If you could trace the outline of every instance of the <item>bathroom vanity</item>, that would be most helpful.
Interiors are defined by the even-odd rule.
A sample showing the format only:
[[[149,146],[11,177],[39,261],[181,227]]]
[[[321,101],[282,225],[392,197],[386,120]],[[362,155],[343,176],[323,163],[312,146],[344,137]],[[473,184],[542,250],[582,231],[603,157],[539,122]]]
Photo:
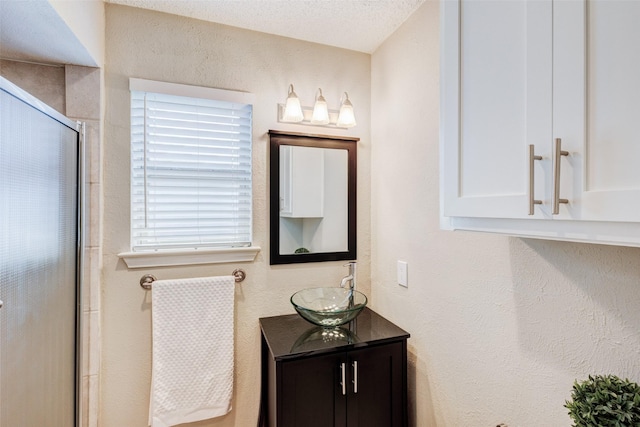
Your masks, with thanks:
[[[262,386],[260,427],[364,427],[407,427],[407,345],[408,333],[366,307],[355,320],[339,328],[324,328],[312,325],[296,314],[261,318],[260,323],[262,334]]]

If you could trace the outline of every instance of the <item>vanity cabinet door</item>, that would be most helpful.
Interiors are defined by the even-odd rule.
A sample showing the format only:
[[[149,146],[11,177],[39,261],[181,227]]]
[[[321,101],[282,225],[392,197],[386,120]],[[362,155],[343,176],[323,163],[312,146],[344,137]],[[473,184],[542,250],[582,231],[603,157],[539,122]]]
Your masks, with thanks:
[[[403,341],[346,351],[269,363],[269,375],[275,375],[273,384],[267,377],[267,383],[275,385],[275,389],[270,387],[268,400],[272,418],[267,425],[271,427],[407,427],[406,340]]]
[[[529,144],[535,145],[535,155],[548,159],[544,162],[536,161],[534,165],[534,199],[548,198],[543,174],[550,172],[551,139],[552,31],[552,5],[550,0],[521,1],[501,0],[451,0],[443,2],[442,90],[441,103],[442,124],[443,186],[444,215],[456,217],[529,218]],[[547,205],[537,205],[533,217],[542,217]]]
[[[304,358],[280,363],[280,370],[279,392],[277,397],[278,427],[346,427],[346,401],[342,391],[341,381],[342,377],[342,366],[346,361],[344,353],[333,354]]]
[[[347,395],[347,427],[399,427],[407,425],[406,402],[406,355],[403,342],[390,344],[358,350],[353,350],[348,353],[348,363],[351,376],[349,384],[349,391]]]

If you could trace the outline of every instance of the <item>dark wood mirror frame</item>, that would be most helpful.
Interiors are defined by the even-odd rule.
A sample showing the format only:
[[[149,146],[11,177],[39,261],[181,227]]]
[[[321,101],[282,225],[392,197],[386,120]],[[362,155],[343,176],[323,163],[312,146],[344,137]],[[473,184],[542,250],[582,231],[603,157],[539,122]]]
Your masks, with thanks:
[[[356,210],[357,202],[357,143],[360,138],[319,135],[270,130],[270,265],[281,264],[315,262],[350,260],[357,260],[357,214]],[[348,215],[347,251],[337,252],[301,253],[299,254],[280,254],[280,149],[281,145],[312,147],[346,150],[348,155],[347,189],[348,199],[347,205]]]

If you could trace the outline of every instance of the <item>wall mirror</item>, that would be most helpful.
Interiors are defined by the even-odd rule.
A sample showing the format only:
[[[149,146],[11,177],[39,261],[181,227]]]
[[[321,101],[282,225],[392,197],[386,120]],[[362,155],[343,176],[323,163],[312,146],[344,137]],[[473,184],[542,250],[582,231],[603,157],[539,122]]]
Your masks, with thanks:
[[[280,264],[348,260],[355,260],[357,256],[356,247],[356,172],[357,159],[356,150],[358,138],[326,136],[276,131],[270,130],[270,264]]]

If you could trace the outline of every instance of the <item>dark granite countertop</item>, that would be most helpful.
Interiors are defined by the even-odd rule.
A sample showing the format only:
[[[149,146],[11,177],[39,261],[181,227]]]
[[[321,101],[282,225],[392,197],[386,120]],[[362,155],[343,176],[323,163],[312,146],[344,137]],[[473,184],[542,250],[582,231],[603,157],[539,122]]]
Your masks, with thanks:
[[[410,335],[405,331],[368,308],[366,308],[354,321],[339,328],[327,329],[311,324],[296,314],[260,318],[259,322],[266,342],[273,356],[276,361],[303,356],[310,356],[330,352],[341,349],[345,350],[407,339]]]

